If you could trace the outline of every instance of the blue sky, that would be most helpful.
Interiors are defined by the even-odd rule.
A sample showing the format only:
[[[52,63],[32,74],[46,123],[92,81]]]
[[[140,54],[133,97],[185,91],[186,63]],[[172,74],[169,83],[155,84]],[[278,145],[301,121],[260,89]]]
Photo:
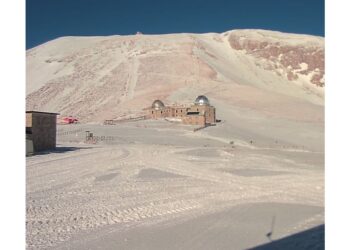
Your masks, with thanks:
[[[324,36],[324,0],[214,0],[208,1],[202,0],[99,0],[26,0],[26,45],[28,49],[61,36],[75,36],[118,35],[135,34],[138,30],[145,34],[188,33],[223,32],[229,30],[243,28],[254,28],[276,30],[286,32],[308,34]]]

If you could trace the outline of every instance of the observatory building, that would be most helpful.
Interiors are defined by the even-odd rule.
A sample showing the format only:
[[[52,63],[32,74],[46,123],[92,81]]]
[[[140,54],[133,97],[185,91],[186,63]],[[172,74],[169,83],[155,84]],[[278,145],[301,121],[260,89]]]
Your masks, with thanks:
[[[175,106],[177,105],[169,106],[165,106],[163,102],[159,100],[155,100],[150,108],[147,108],[148,112],[147,117],[149,119],[174,118],[180,119],[184,124],[205,126],[210,124],[214,124],[216,121],[215,107],[211,106],[209,101],[207,97],[203,95],[199,95],[195,100],[193,104],[189,106]]]

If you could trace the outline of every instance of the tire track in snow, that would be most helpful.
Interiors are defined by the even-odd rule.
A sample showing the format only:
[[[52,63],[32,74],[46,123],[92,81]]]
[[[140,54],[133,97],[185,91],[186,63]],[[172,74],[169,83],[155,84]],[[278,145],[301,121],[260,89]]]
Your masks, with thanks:
[[[100,207],[93,209],[86,209],[76,213],[69,214],[63,217],[53,217],[32,219],[28,218],[26,223],[28,244],[29,249],[41,249],[41,246],[54,246],[60,242],[68,240],[72,235],[85,230],[93,230],[103,226],[124,223],[131,223],[145,221],[157,217],[171,216],[191,210],[199,208],[201,205],[194,201],[178,201],[159,205],[151,204],[132,207],[118,208],[111,209],[111,208]],[[35,213],[42,213],[47,210],[38,209]],[[33,213],[33,217],[37,217],[37,215]]]

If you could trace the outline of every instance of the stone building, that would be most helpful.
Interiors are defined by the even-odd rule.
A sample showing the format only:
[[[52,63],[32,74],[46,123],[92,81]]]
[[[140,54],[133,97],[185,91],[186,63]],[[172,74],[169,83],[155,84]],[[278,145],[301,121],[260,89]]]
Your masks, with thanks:
[[[209,101],[206,96],[201,95],[197,97],[193,104],[189,106],[165,106],[163,102],[159,100],[155,100],[150,108],[146,109],[148,111],[147,118],[151,119],[172,118],[179,118],[184,124],[205,126],[209,124],[213,124],[217,122],[216,121],[215,107],[211,106]]]
[[[33,111],[26,111],[26,155],[32,153],[45,150],[54,149],[56,146],[56,133],[57,113],[52,113]]]

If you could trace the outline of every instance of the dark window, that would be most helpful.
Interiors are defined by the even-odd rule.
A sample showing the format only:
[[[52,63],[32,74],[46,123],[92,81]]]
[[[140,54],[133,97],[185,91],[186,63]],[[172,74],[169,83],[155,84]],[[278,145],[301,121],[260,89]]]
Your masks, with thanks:
[[[187,112],[187,115],[199,115],[199,112]]]
[[[30,127],[26,127],[26,134],[32,134],[32,128]]]

